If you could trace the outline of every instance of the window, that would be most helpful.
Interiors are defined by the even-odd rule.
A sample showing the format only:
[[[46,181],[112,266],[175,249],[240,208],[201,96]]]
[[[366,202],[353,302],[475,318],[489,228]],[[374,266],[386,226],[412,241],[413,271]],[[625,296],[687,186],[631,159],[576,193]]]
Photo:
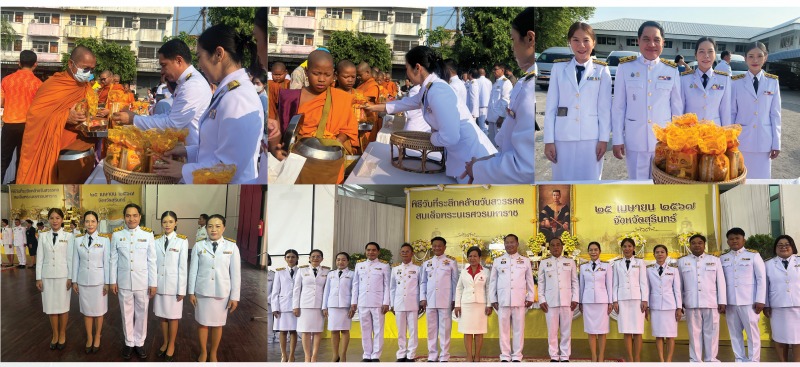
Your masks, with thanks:
[[[306,16],[310,17],[314,17],[316,8],[312,7],[290,7],[289,10],[290,13],[293,13],[294,16],[306,17]]]
[[[405,23],[420,24],[420,20],[421,14],[419,13],[413,13],[397,12],[396,15],[395,19],[397,23]]]
[[[418,41],[395,40],[394,39],[393,50],[395,52],[408,52],[410,49],[415,47],[419,45]]]
[[[124,17],[107,17],[107,26],[109,27],[120,28],[132,28],[133,19],[132,18]]]
[[[322,46],[327,46],[327,45],[330,40],[331,36],[329,35],[323,35],[323,41]]]
[[[371,21],[387,21],[388,19],[388,12],[386,11],[364,10],[362,13],[362,17],[364,20]]]
[[[140,29],[153,29],[166,30],[166,20],[164,19],[142,18],[140,24]]]
[[[138,58],[143,59],[156,59],[157,57],[157,48],[153,47],[141,46],[139,46],[138,51]]]
[[[277,44],[277,31],[271,31],[269,34],[268,43],[273,44]]]
[[[719,43],[717,45],[717,52],[725,51],[727,48],[727,44]]]
[[[313,34],[292,33],[288,33],[287,40],[288,44],[297,45],[302,45],[313,46]]]
[[[32,41],[32,46],[31,50],[35,51],[37,53],[58,53],[58,42],[38,41]]]
[[[23,17],[23,12],[7,11],[3,11],[1,12],[2,16],[2,20],[13,23],[22,23]]]
[[[344,19],[351,20],[352,18],[352,9],[336,8],[327,8],[326,13],[329,17],[337,19]]]
[[[745,51],[746,45],[740,44],[736,45],[735,46],[735,52],[738,53],[744,53]]]
[[[782,35],[780,41],[780,48],[788,48],[794,46],[795,36],[796,35],[789,33]]]
[[[664,46],[664,48],[671,49],[673,46],[673,41],[671,41],[667,40],[669,41],[665,41]]]
[[[280,8],[278,7],[271,7],[270,10],[270,15],[279,15],[279,12]]]
[[[22,40],[20,39],[16,39],[12,41],[14,42],[2,42],[2,51],[22,51]]]
[[[611,45],[616,45],[616,37],[598,37],[598,44]]]
[[[626,41],[627,46],[633,46],[638,47],[638,39],[636,38],[627,38]]]
[[[37,23],[50,24],[59,24],[59,14],[43,13],[34,13],[33,18]]]
[[[693,50],[694,50],[696,46],[696,42],[682,42],[682,49]]]
[[[96,26],[96,16],[92,16],[76,14],[72,14],[74,15],[70,15],[70,23],[74,25],[85,26],[89,26],[93,27]]]
[[[67,53],[71,53],[74,49],[76,46],[76,44],[74,43],[68,43],[67,48]]]

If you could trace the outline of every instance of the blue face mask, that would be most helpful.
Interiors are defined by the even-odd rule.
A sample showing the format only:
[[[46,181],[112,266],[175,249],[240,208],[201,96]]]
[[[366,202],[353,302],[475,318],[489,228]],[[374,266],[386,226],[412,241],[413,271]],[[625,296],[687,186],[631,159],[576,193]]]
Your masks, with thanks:
[[[82,69],[81,68],[77,68],[77,64],[76,67],[76,72],[74,73],[74,77],[77,81],[81,83],[85,83],[93,79],[93,76],[90,68],[86,68]],[[74,66],[74,61],[73,64]]]

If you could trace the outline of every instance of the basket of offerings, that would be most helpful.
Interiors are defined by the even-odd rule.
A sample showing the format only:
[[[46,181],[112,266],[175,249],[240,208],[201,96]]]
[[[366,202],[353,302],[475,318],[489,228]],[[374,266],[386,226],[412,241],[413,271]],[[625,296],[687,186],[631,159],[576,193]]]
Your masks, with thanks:
[[[180,144],[185,144],[185,140],[188,133],[188,129],[151,129],[144,131],[131,125],[113,127],[108,132],[108,144],[107,156],[104,161],[104,172],[108,183],[114,180],[126,184],[174,184],[179,182],[180,178],[169,177],[160,175],[153,172],[159,157]]]

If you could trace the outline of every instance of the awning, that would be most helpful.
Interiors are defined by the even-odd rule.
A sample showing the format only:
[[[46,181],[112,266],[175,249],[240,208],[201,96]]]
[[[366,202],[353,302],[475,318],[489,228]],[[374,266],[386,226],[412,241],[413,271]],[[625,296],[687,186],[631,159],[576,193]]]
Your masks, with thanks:
[[[800,61],[800,49],[792,49],[790,50],[786,50],[773,53],[768,55],[768,61],[772,62],[775,61]]]

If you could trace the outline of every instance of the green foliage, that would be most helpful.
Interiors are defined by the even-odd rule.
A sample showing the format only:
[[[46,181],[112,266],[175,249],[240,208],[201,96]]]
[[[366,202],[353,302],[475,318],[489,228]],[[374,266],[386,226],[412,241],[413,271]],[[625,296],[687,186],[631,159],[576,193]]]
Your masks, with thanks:
[[[350,261],[348,267],[351,269],[355,269],[355,264],[361,260],[366,258],[365,253],[351,253],[350,256]],[[391,251],[383,247],[379,252],[378,259],[384,260],[391,265],[393,256]]]
[[[534,31],[536,35],[536,52],[542,52],[550,47],[563,47],[568,46],[567,34],[570,26],[577,21],[585,21],[591,17],[594,13],[595,7],[536,7],[534,11]]]
[[[434,29],[420,29],[417,34],[421,37],[425,37],[426,41],[425,45],[431,47],[438,49],[442,57],[445,59],[452,57],[453,53],[451,43],[453,36],[452,32],[441,26],[439,26]]]
[[[773,248],[774,244],[774,238],[769,234],[756,234],[748,237],[745,244],[745,248],[750,249],[756,250],[760,253],[761,257],[765,260],[774,257],[775,255]]]
[[[377,67],[381,70],[391,70],[391,50],[386,42],[375,38],[369,35],[351,31],[333,31],[326,46],[330,50],[335,62],[346,59],[358,64],[365,61],[373,67]]]
[[[165,43],[173,39],[179,39],[186,43],[190,50],[192,55],[192,59],[191,62],[194,67],[198,69],[198,61],[196,49],[197,41],[197,35],[191,35],[182,30],[178,35],[176,35],[169,37],[164,36],[163,41]]]
[[[11,46],[16,38],[17,34],[9,22],[3,19],[0,25],[0,44],[2,44],[3,48],[7,48]]]
[[[257,59],[255,38],[253,36],[254,20],[256,11],[256,7],[210,7],[208,10],[208,16],[212,25],[223,24],[230,26],[238,33],[239,33],[244,41],[244,55],[242,65],[245,68],[256,68],[259,64]]]
[[[108,40],[97,38],[80,38],[75,41],[75,46],[84,46],[90,49],[96,57],[97,63],[95,68],[97,75],[104,70],[110,70],[115,74],[119,74],[121,83],[128,83],[134,81],[136,74],[136,57],[133,51],[129,48]],[[61,61],[63,69],[67,68],[70,55],[63,52]]]
[[[510,33],[510,21],[524,8],[518,7],[470,7],[463,9],[463,23],[460,34],[456,36],[452,52],[454,57],[461,68],[476,68],[483,67],[489,69],[496,62],[508,63],[513,68],[517,67],[513,57]]]

